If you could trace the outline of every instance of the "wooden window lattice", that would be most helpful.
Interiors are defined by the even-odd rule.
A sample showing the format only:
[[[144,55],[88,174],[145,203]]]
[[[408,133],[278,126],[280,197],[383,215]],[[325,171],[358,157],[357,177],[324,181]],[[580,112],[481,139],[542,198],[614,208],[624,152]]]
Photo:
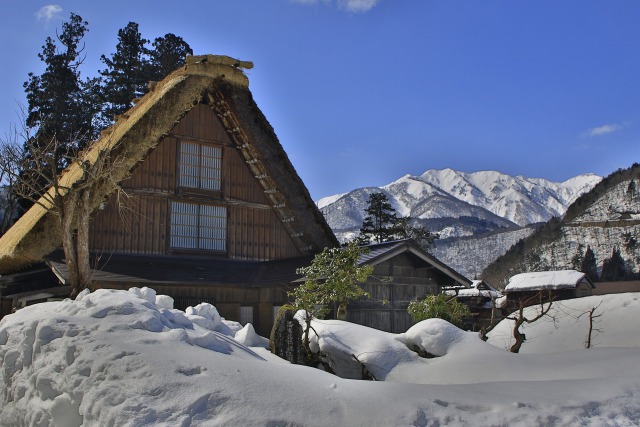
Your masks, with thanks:
[[[221,172],[222,150],[218,147],[191,142],[181,141],[180,146],[179,186],[217,191],[221,190]]]
[[[225,207],[217,206],[201,205],[178,202],[172,202],[171,211],[171,236],[170,243],[172,248],[222,251],[226,251],[226,236],[227,212]]]

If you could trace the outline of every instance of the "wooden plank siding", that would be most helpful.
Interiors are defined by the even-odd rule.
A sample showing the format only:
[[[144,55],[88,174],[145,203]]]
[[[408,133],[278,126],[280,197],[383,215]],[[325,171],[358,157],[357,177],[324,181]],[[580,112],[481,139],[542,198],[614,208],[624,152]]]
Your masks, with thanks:
[[[112,196],[101,210],[93,216],[90,237],[91,250],[119,253],[170,254],[174,252],[169,246],[171,200],[175,201],[222,206],[227,208],[227,244],[226,257],[233,259],[252,260],[268,260],[295,257],[301,255],[273,208],[259,183],[236,148],[232,144],[220,122],[207,105],[198,105],[191,110],[157,146],[134,169],[130,177],[120,185],[130,196],[119,210],[116,196]],[[222,147],[221,190],[217,191],[181,188],[178,184],[180,141],[203,143]]]
[[[445,278],[429,265],[407,254],[401,254],[395,257],[374,266],[373,274],[360,286],[370,294],[370,298],[362,298],[350,303],[347,310],[347,320],[353,322],[389,332],[397,333],[404,332],[415,323],[406,310],[411,301],[423,299],[428,295],[439,294],[443,284],[449,284]]]
[[[91,250],[119,253],[166,254],[167,238],[168,208],[167,200],[162,198],[139,196],[133,196],[123,202],[125,206],[118,206],[115,196],[110,198],[102,210],[97,211],[92,220],[90,235],[90,246]]]

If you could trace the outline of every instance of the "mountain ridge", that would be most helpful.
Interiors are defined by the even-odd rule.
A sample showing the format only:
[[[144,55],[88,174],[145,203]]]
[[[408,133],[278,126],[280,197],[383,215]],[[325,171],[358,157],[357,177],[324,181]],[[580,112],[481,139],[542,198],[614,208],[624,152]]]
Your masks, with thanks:
[[[569,205],[582,194],[595,186],[603,178],[591,173],[576,176],[562,182],[556,182],[540,178],[527,178],[521,175],[513,176],[496,171],[461,172],[450,169],[430,169],[419,175],[407,174],[388,184],[378,187],[362,187],[349,192],[325,197],[315,202],[325,215],[332,229],[339,234],[347,232],[354,233],[361,225],[368,195],[377,191],[383,192],[400,215],[426,220],[436,218],[470,216],[494,222],[498,227],[524,226],[535,223],[544,222],[555,216],[561,216]]]

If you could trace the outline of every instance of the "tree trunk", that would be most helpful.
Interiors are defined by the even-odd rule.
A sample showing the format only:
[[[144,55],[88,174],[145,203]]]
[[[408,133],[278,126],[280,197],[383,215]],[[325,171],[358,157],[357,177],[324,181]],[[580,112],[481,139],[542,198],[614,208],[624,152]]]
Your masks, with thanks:
[[[71,287],[71,298],[75,298],[81,291],[89,286],[91,282],[91,269],[89,255],[89,230],[90,208],[90,192],[86,189],[79,192],[69,192],[61,199],[60,208],[61,237],[68,274],[68,283]],[[74,224],[74,216],[77,220],[77,224]],[[73,225],[77,225],[77,234],[76,229]]]
[[[514,353],[518,353],[520,349],[526,338],[526,335],[520,332],[519,328],[521,327],[523,323],[522,313],[517,321],[516,321],[513,331],[513,335],[516,341],[510,348],[510,352]]]
[[[77,212],[78,217],[77,224],[78,225],[76,243],[78,277],[77,288],[75,294],[89,287],[91,283],[91,269],[89,255],[89,230],[90,208],[90,194],[88,189],[85,189],[80,196]]]
[[[69,194],[59,209],[61,230],[60,230],[65,259],[65,263],[68,271],[68,283],[71,287],[71,298],[75,298],[79,292],[78,287],[79,278],[78,271],[78,264],[75,241],[73,222],[74,210],[77,204],[77,197],[74,197]]]
[[[346,303],[339,303],[338,306],[336,315],[336,319],[346,321],[347,319],[347,308]]]

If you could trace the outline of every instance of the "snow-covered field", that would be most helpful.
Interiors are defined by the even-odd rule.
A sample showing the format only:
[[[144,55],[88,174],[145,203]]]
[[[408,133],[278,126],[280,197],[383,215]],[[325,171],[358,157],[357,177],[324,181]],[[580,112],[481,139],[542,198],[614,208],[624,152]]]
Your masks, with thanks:
[[[521,327],[527,338],[519,353],[531,354],[554,353],[576,350],[584,350],[589,328],[589,317],[587,313],[595,307],[593,315],[592,350],[607,347],[627,347],[640,348],[640,293],[625,293],[601,296],[594,296],[554,302],[547,316],[534,323]],[[514,322],[506,320],[497,325],[489,335],[489,342],[500,348],[509,348],[513,342],[511,329]],[[536,308],[527,308],[524,315],[530,318]],[[640,363],[640,349],[638,355]]]
[[[638,294],[597,297],[603,310],[596,347],[588,350],[568,342],[568,337],[583,329],[584,318],[563,317],[551,335],[556,354],[512,354],[438,319],[421,322],[402,335],[391,334],[340,321],[314,321],[314,327],[321,336],[312,343],[327,353],[335,370],[347,377],[358,376],[361,368],[354,356],[381,382],[344,379],[322,371],[283,362],[261,347],[265,342],[250,329],[221,319],[213,307],[205,304],[183,312],[169,308],[171,302],[148,289],[125,291],[100,290],[73,300],[32,305],[0,321],[0,396],[2,425],[67,426],[217,425],[222,426],[332,426],[553,425],[628,426],[640,424],[640,356],[638,330],[640,315]],[[537,336],[531,327],[523,351],[544,345],[546,331]],[[425,360],[408,348],[416,345],[440,357]],[[566,320],[579,324],[565,329]]]

